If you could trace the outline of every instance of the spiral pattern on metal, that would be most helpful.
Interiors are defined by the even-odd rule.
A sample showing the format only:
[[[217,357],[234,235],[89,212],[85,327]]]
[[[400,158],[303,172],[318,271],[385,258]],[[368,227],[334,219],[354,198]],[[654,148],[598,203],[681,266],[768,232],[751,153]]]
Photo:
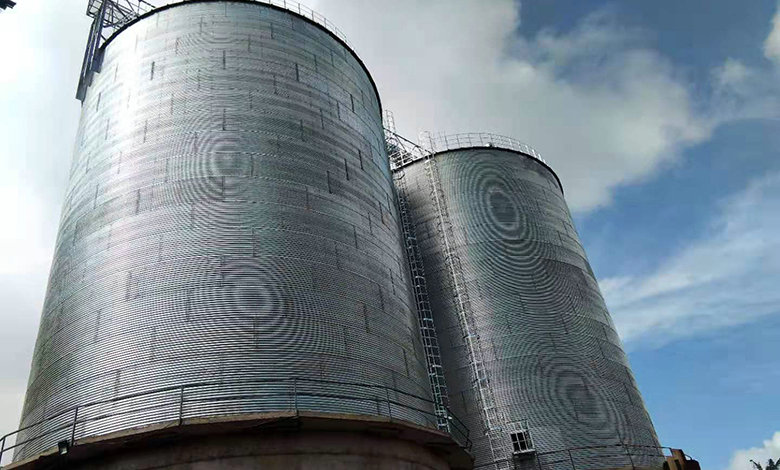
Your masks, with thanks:
[[[348,395],[349,383],[373,384],[410,393],[389,398],[432,413],[396,416],[435,428],[431,404],[414,402],[411,396],[430,397],[383,134],[379,97],[365,66],[339,38],[306,17],[266,4],[235,1],[192,1],[153,11],[118,32],[104,47],[101,71],[95,75],[84,101],[70,179],[23,412],[22,427],[75,405],[179,384],[299,377],[332,381],[335,394]],[[202,414],[274,411],[274,403],[230,402]],[[151,418],[140,416],[135,420],[126,417],[121,425],[94,424],[94,430],[77,428],[76,435],[85,436],[148,423]],[[334,401],[326,411],[372,413],[347,401]],[[17,461],[55,443],[42,440],[15,453]],[[21,440],[42,430],[26,429]]]
[[[471,148],[442,151],[432,156],[439,180],[441,202],[446,205],[453,239],[447,241],[452,254],[448,255],[438,225],[442,223],[433,201],[430,174],[426,174],[424,159],[413,162],[397,171],[405,171],[408,201],[416,222],[417,239],[423,258],[452,409],[469,426],[478,468],[570,468],[568,463],[548,462],[552,454],[539,456],[540,462],[513,458],[510,431],[527,425],[537,453],[593,446],[629,444],[658,446],[657,438],[619,339],[575,229],[556,175],[538,159],[509,148]],[[448,257],[457,257],[473,317],[472,343],[480,346],[480,357],[473,357],[464,338],[448,266]],[[615,456],[615,451],[602,448],[579,452],[577,468],[610,468],[626,465],[626,455]],[[483,370],[492,396],[488,402],[479,397],[473,370]],[[499,416],[500,424],[492,426],[506,435],[497,439],[487,430],[486,416]],[[638,456],[636,464],[659,462],[655,456]],[[498,410],[482,410],[494,403]]]

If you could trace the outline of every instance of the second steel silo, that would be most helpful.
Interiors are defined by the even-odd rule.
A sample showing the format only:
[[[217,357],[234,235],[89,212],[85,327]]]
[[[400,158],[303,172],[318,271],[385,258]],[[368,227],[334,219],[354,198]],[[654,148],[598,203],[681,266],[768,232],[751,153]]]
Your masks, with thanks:
[[[439,437],[410,289],[383,135],[379,96],[367,69],[343,39],[294,2],[206,1],[183,1],[153,10],[120,29],[99,49],[100,65],[85,93],[73,163],[24,408],[15,459],[34,458],[58,441],[65,447],[119,431],[162,423],[184,424],[193,419],[292,411],[318,413],[318,430],[329,417],[366,416],[384,419],[385,435],[368,432],[373,441],[361,444],[360,436],[338,444],[313,441],[303,450],[273,444],[278,466],[295,466],[298,452],[315,465],[358,467],[392,459],[419,459],[434,468],[445,468],[444,461],[430,452],[410,453],[429,429]],[[401,421],[416,430],[415,438],[397,444],[402,432],[387,423]],[[252,468],[265,462],[259,457],[236,468]],[[237,443],[228,446],[244,449],[261,443]],[[226,450],[208,449],[211,458]]]
[[[452,410],[464,419],[471,432],[477,468],[600,469],[659,464],[658,441],[621,344],[573,224],[558,177],[530,147],[508,138],[485,133],[429,139],[427,152],[405,156],[394,163],[402,207],[409,207],[424,268]]]

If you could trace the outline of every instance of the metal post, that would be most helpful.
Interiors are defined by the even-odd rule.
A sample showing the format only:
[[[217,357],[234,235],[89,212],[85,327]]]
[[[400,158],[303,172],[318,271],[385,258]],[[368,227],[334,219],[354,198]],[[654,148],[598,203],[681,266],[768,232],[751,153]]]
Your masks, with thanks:
[[[572,470],[576,470],[575,468],[574,461],[572,456],[571,451],[570,449],[567,450],[571,464],[571,466]]]
[[[298,411],[297,404],[297,377],[293,377],[293,409],[296,413],[296,415]]]
[[[392,412],[389,395],[389,389],[385,387],[387,405],[388,409],[388,414],[391,419],[392,419]]]
[[[632,470],[636,470],[634,469],[636,468],[632,457],[629,451],[627,446],[624,443],[623,446],[629,459],[631,466]]]
[[[71,437],[70,442],[71,446],[74,445],[75,441],[76,425],[77,425],[78,413],[79,409],[77,406],[74,412],[74,416],[71,434]]]
[[[627,446],[622,438],[618,432],[618,439],[620,443],[619,445],[622,446],[630,462],[632,470],[636,468],[632,457]]]
[[[2,457],[5,449],[6,437],[7,436],[3,436],[2,441],[0,441],[0,464],[2,464]]]
[[[185,387],[183,384],[181,387],[180,385],[179,404],[179,411],[178,422],[179,426],[181,426],[183,422],[184,397],[184,391]]]

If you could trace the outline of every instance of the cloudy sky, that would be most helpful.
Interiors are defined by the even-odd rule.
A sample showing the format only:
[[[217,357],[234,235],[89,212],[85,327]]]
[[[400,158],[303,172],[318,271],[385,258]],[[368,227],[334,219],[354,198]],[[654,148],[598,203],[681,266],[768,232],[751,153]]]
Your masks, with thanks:
[[[775,0],[652,0],[522,0],[318,0],[307,2],[343,29],[374,75],[386,107],[394,112],[399,131],[413,137],[422,129],[447,132],[492,131],[525,140],[540,151],[561,176],[585,246],[626,345],[642,391],[664,446],[681,446],[709,469],[748,470],[748,458],[780,458],[780,125],[780,4]],[[15,9],[0,12],[0,246],[0,433],[16,428],[49,267],[80,107],[74,96],[89,21],[83,16],[86,0],[19,0]]]

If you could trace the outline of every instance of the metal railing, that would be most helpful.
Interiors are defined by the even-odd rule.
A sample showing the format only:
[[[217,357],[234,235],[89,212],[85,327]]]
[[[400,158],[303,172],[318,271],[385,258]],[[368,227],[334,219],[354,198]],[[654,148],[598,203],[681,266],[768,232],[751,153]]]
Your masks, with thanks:
[[[281,8],[306,18],[322,26],[342,41],[354,51],[354,48],[343,32],[324,16],[320,14],[303,4],[292,0],[250,0],[255,3],[265,4]],[[153,5],[149,8],[145,9],[143,13],[169,5],[174,5],[180,3],[186,3],[186,0],[150,0]],[[150,5],[145,0],[143,4]]]
[[[340,40],[346,44],[350,49],[355,50],[353,46],[349,41],[344,33],[325,17],[302,4],[291,0],[253,0],[257,3],[262,3],[283,8],[306,18],[320,25],[333,34]]]
[[[429,184],[431,202],[434,206],[436,216],[435,225],[442,246],[454,303],[458,310],[458,324],[461,330],[461,335],[467,347],[466,351],[472,371],[472,384],[478,392],[476,396],[482,413],[482,424],[485,428],[493,460],[498,459],[502,454],[500,449],[506,436],[503,428],[507,420],[496,401],[485,366],[484,351],[472,310],[460,259],[452,246],[452,240],[455,238],[453,224],[450,218],[435,157],[435,151],[412,142],[395,133],[392,113],[387,112],[385,118],[385,132],[391,168],[397,176],[396,183],[403,182],[403,166],[414,161],[423,161],[425,174]],[[402,183],[399,193],[399,201],[404,202],[404,191]]]
[[[159,0],[152,3],[142,0],[89,0],[86,13],[93,21],[88,38],[76,93],[76,98],[83,102],[86,96],[86,92],[92,82],[93,74],[99,71],[102,58],[101,48],[116,32],[139,17],[165,6],[186,3],[186,0]],[[304,5],[292,0],[249,0],[254,3],[271,5],[299,15],[323,27],[345,44],[350,50],[355,51],[354,47],[348,40],[345,34],[324,16]]]
[[[281,411],[301,411],[345,413],[387,417],[418,424],[423,422],[432,429],[437,429],[436,403],[426,398],[386,386],[292,377],[283,379],[264,379],[224,382],[203,382],[165,387],[71,407],[0,437],[0,465],[11,451],[21,450],[25,458],[38,454],[66,440],[71,447],[80,439],[153,424],[170,423],[181,425],[188,419],[199,417],[219,417]],[[463,449],[470,450],[469,431],[461,421],[447,409],[447,418],[450,424],[448,433]]]
[[[422,256],[417,240],[416,229],[409,206],[407,185],[404,171],[394,172],[394,182],[397,192],[396,202],[398,207],[405,249],[407,257],[417,311],[419,328],[426,358],[426,363],[437,415],[439,419],[439,429],[449,430],[450,424],[448,418],[447,408],[449,400],[442,360],[430,301]],[[408,152],[404,143],[395,131],[394,117],[390,111],[386,109],[385,116],[385,135],[389,156],[391,162],[401,161]]]
[[[539,152],[529,145],[510,137],[491,133],[471,133],[449,134],[436,134],[426,133],[420,140],[420,144],[428,150],[434,153],[463,148],[476,147],[493,147],[507,149],[521,152],[547,164]]]
[[[385,131],[391,170],[395,171],[405,166],[410,163],[426,158],[430,153],[418,144],[407,139],[397,133],[385,124]]]
[[[520,454],[509,460],[504,460],[476,466],[475,470],[486,470],[497,468],[502,464],[509,464],[510,468],[530,470],[592,470],[606,468],[661,468],[666,455],[664,451],[672,451],[672,447],[628,444],[616,444],[610,445],[588,446],[542,452],[532,452],[528,454]]]

